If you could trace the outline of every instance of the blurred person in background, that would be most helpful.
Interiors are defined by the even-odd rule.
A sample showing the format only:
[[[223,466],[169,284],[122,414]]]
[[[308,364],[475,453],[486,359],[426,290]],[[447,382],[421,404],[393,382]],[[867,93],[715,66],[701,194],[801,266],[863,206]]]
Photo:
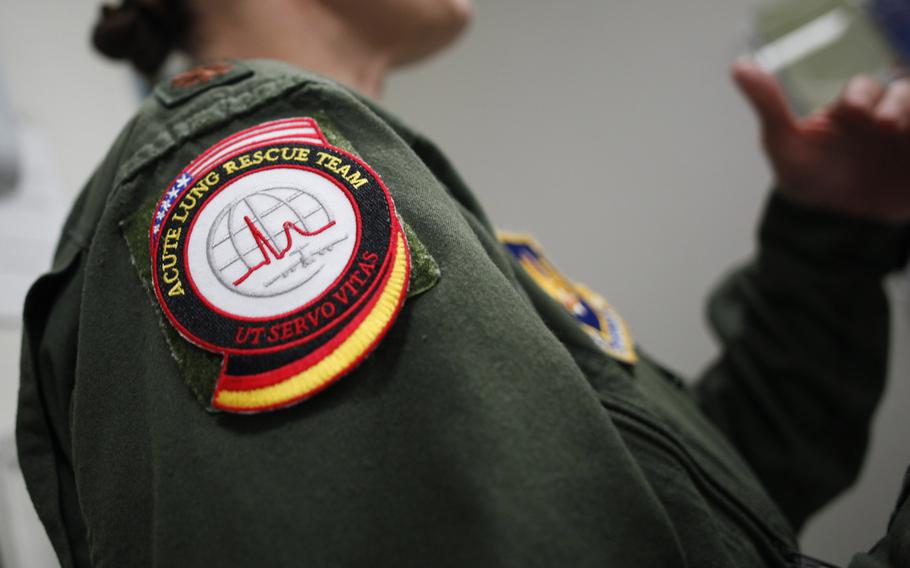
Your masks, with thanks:
[[[159,82],[79,196],[64,229],[52,271],[35,284],[27,299],[17,434],[20,463],[36,507],[63,566],[472,566],[777,567],[824,566],[800,555],[795,535],[808,517],[850,485],[861,467],[872,415],[884,389],[889,312],[881,281],[906,263],[910,214],[910,82],[855,78],[833,105],[805,119],[794,118],[774,77],[748,62],[737,63],[733,75],[760,118],[765,148],[778,180],[762,219],[756,258],[723,282],[710,302],[711,320],[725,350],[691,388],[634,345],[621,318],[601,297],[557,273],[532,239],[498,234],[474,195],[438,147],[377,104],[387,73],[444,49],[470,20],[470,0],[138,0],[104,8],[93,39],[101,51],[154,78],[171,52],[182,51],[200,66]],[[906,487],[883,540],[854,559],[850,568],[910,566],[910,510]],[[542,140],[540,162],[564,159],[566,146]]]

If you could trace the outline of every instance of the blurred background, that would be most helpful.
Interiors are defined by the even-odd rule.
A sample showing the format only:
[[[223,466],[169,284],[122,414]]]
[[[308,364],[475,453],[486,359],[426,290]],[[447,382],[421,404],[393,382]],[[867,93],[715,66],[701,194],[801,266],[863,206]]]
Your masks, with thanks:
[[[714,282],[753,251],[753,232],[772,179],[760,152],[753,117],[728,80],[727,66],[747,48],[757,0],[567,0],[478,0],[474,28],[456,48],[432,64],[404,72],[389,84],[385,104],[446,149],[500,228],[533,232],[562,271],[598,290],[629,319],[638,342],[672,368],[694,377],[717,352],[704,321],[703,299]],[[88,35],[99,5],[95,0],[3,0],[0,24],[0,109],[0,166],[14,190],[0,191],[0,421],[0,566],[41,568],[57,565],[19,477],[12,440],[18,377],[19,307],[25,287],[47,264],[56,235],[33,234],[36,221],[58,225],[72,199],[138,104],[140,88],[128,69],[105,62],[90,51]],[[890,389],[875,425],[874,440],[862,478],[856,486],[815,518],[801,537],[806,553],[845,565],[854,552],[870,548],[883,534],[910,457],[910,417],[903,406],[910,400],[910,305],[905,277],[889,283],[895,317]],[[562,163],[541,164],[536,158],[540,137],[572,145],[574,156]]]

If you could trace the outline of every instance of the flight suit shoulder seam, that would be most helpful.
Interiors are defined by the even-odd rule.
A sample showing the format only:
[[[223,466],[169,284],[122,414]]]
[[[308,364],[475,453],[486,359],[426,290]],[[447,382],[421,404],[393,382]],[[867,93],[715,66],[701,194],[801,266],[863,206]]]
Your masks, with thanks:
[[[153,133],[153,139],[140,146],[132,154],[118,169],[114,177],[113,188],[110,198],[115,196],[119,188],[128,183],[147,167],[165,156],[175,148],[201,134],[218,128],[241,116],[255,112],[292,91],[308,89],[314,81],[306,77],[297,77],[290,75],[281,75],[274,77],[270,77],[251,88],[228,96],[222,96],[210,101],[201,111],[192,113],[184,119],[167,121]],[[141,115],[137,121],[144,120]]]

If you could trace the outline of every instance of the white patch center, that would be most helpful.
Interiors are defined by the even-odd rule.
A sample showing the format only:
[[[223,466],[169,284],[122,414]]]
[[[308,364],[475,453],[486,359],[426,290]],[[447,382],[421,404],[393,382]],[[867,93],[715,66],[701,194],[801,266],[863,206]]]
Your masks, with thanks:
[[[253,173],[234,182],[209,200],[197,217],[186,247],[188,270],[199,294],[216,308],[233,316],[253,318],[266,318],[296,310],[322,295],[343,272],[352,256],[358,235],[357,216],[346,194],[330,180],[314,172],[292,168],[276,168]]]

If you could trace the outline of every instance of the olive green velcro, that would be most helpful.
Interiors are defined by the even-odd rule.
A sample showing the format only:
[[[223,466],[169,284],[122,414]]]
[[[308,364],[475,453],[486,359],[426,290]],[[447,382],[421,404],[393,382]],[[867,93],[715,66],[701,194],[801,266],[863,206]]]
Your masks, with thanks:
[[[169,346],[171,353],[179,368],[181,375],[193,394],[206,409],[212,411],[211,403],[222,362],[222,356],[197,347],[181,336],[167,320],[156,298],[152,281],[149,237],[150,223],[157,206],[157,199],[153,197],[147,201],[135,212],[120,224],[131,255],[131,259],[140,280],[159,319],[159,325]]]
[[[414,230],[406,223],[402,222],[410,253],[411,268],[408,292],[408,299],[430,290],[441,278],[441,272],[438,264],[420,240]]]

